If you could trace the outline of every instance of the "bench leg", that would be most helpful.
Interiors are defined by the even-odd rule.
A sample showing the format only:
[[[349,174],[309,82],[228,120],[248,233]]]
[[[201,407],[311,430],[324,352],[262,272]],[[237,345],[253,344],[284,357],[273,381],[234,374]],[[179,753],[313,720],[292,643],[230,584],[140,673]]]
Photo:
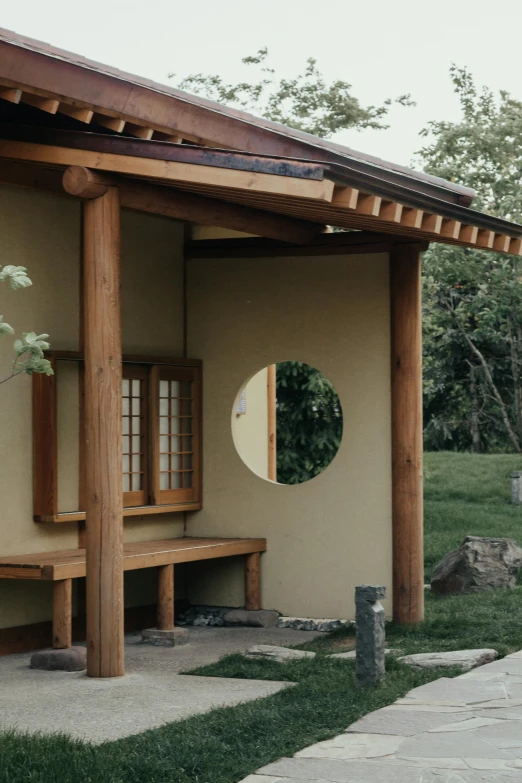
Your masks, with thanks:
[[[259,610],[261,607],[260,582],[260,552],[245,555],[245,608],[248,610]]]
[[[71,647],[72,643],[72,578],[53,582],[53,647],[59,649]]]
[[[170,630],[174,629],[174,568],[173,564],[158,567],[158,630]]]

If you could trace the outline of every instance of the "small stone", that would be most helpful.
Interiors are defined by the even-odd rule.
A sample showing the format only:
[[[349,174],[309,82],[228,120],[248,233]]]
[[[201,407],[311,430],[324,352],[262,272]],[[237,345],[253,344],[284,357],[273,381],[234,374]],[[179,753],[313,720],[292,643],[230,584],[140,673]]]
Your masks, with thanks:
[[[224,613],[223,620],[225,625],[240,626],[248,626],[268,628],[273,628],[277,626],[279,618],[279,613],[274,610],[257,610],[253,611],[244,609],[235,609]]]
[[[482,649],[477,649],[457,651],[432,653],[416,654],[401,657],[397,660],[418,669],[446,668],[458,666],[467,671],[479,666],[490,663],[498,657],[498,652],[493,649],[486,648]]]
[[[53,648],[34,652],[31,657],[30,664],[30,668],[51,671],[58,671],[58,670],[70,672],[85,670],[87,665],[86,648],[74,646],[62,649]]]
[[[161,630],[156,628],[146,629],[142,631],[142,642],[158,646],[164,646],[173,647],[182,645],[188,643],[189,639],[189,632],[184,628],[175,627],[177,628],[166,630]]]
[[[199,615],[194,619],[193,624],[195,626],[205,626],[209,624],[209,619],[204,617],[203,615]]]
[[[355,625],[354,621],[337,619],[321,618],[317,619],[311,618],[302,618],[286,616],[280,616],[277,626],[281,628],[291,628],[297,630],[322,631],[330,631],[342,627],[349,627]]]
[[[515,588],[519,568],[522,566],[522,550],[513,539],[467,536],[458,549],[448,552],[435,567],[431,581],[432,592],[439,595],[444,594],[477,592],[497,588]]]
[[[245,655],[250,658],[261,658],[284,663],[292,661],[315,658],[316,653],[309,651],[296,650],[278,646],[258,644],[251,647],[246,651]]]

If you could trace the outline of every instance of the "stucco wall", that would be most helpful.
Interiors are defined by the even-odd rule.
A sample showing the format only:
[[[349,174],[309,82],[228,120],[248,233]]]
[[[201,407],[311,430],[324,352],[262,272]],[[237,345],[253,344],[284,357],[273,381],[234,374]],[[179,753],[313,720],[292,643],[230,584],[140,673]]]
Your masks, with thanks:
[[[34,191],[2,186],[0,190],[0,265],[12,263],[27,266],[34,285],[26,290],[12,291],[3,284],[0,289],[0,311],[17,332],[33,330],[50,334],[53,349],[79,349],[79,269],[80,207],[77,201]],[[181,357],[183,348],[182,225],[168,220],[123,212],[122,217],[122,329],[124,352]],[[31,379],[22,376],[0,386],[0,552],[4,555],[58,550],[78,547],[77,524],[37,525],[32,520],[32,446]],[[60,361],[58,389],[59,510],[77,509],[78,456],[77,369]],[[0,628],[50,619],[51,584],[0,580]],[[172,537],[183,534],[183,513],[125,521],[125,539],[129,541]],[[135,572],[128,575],[128,597],[135,596],[134,603],[149,603],[155,600],[152,573]],[[8,373],[13,356],[11,338],[5,335],[0,342],[0,378]]]
[[[264,367],[245,383],[241,390],[245,390],[246,409],[244,413],[237,414],[237,404],[240,398],[237,398],[232,410],[231,425],[235,445],[242,459],[254,473],[264,478],[268,478],[268,399],[267,391],[268,372]]]
[[[318,258],[193,260],[188,265],[188,319],[189,353],[204,360],[204,510],[188,516],[188,533],[195,535],[265,536],[268,540],[268,552],[262,556],[262,606],[295,615],[322,617],[352,617],[354,586],[363,583],[387,584],[391,599],[391,426],[390,422],[388,256],[345,256]],[[249,470],[236,452],[231,431],[231,408],[245,379],[269,364],[286,360],[303,360],[323,372],[335,386],[343,406],[344,432],[341,448],[330,466],[317,478],[298,486],[283,486],[263,480]],[[216,561],[192,566],[188,589],[192,602],[232,605],[243,604],[243,565],[240,559],[233,563]]]

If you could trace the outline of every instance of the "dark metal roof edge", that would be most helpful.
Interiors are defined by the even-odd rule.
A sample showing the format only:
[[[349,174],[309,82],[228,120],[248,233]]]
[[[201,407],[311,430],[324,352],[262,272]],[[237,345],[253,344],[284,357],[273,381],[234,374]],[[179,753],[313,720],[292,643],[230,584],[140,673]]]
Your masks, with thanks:
[[[376,169],[381,172],[381,176],[399,184],[404,178],[416,184],[413,186],[428,195],[433,190],[441,197],[446,193],[446,201],[470,205],[475,195],[475,191],[464,186],[452,183],[424,172],[418,172],[412,169],[369,155],[262,118],[258,118],[246,112],[221,105],[213,101],[125,72],[52,46],[40,41],[19,35],[15,32],[0,28],[0,41],[50,57],[63,60],[70,64],[149,89],[202,109],[214,112],[246,124],[250,124],[268,131],[274,134],[290,138],[302,143],[316,152],[324,153],[328,162],[344,164],[349,159],[353,167],[369,173]]]

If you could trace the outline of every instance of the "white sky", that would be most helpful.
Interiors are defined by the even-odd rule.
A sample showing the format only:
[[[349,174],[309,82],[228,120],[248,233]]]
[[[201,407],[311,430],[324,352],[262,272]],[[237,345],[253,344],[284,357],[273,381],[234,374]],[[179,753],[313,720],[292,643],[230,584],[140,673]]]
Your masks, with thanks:
[[[486,84],[495,90],[505,89],[522,100],[521,0],[316,0],[196,0],[149,0],[145,2],[114,0],[22,0],[17,3],[2,3],[1,26],[160,82],[168,83],[167,73],[175,71],[180,77],[194,72],[218,73],[230,81],[247,77],[250,71],[240,63],[241,58],[268,45],[272,65],[280,76],[295,76],[303,67],[306,59],[313,55],[327,80],[341,78],[352,84],[354,94],[364,104],[376,103],[409,91],[417,103],[415,108],[396,108],[389,114],[390,129],[385,131],[343,132],[335,140],[398,163],[409,164],[421,143],[418,133],[429,119],[457,120],[459,112],[449,79],[450,63],[469,67],[479,84]]]

